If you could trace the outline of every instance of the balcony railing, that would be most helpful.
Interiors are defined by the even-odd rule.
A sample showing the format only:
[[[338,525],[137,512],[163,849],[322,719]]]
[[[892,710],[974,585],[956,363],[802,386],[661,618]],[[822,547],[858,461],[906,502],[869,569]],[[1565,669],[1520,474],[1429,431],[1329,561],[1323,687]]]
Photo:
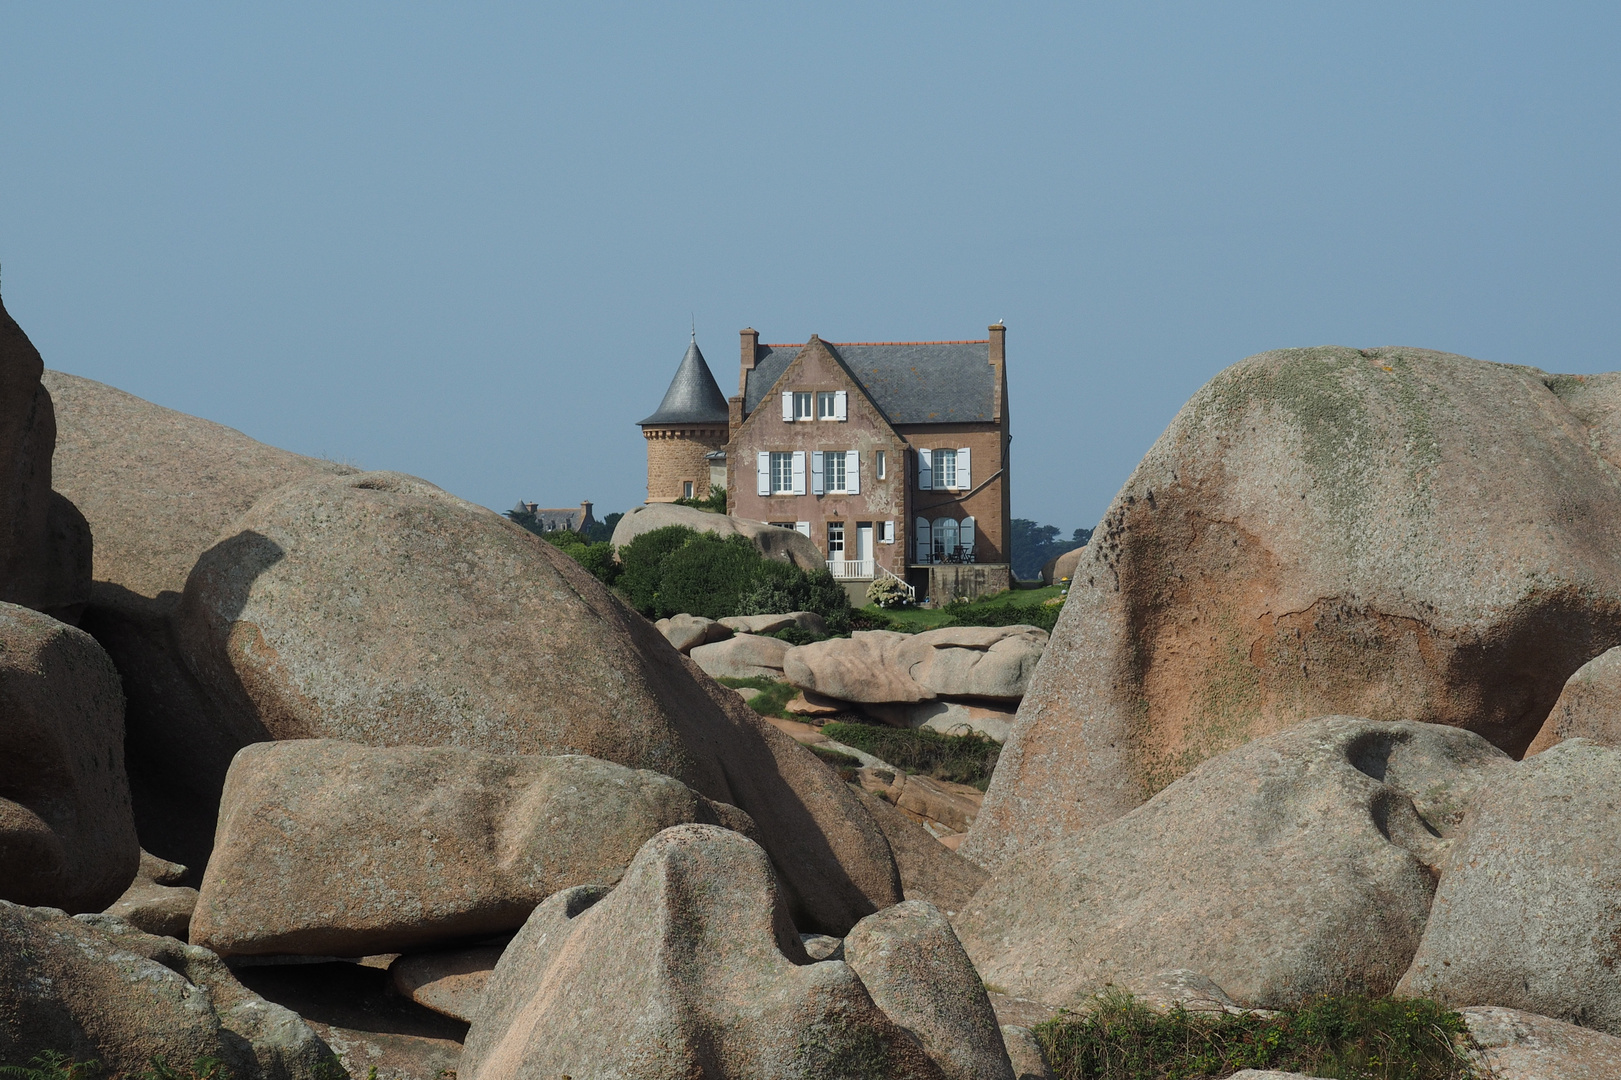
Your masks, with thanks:
[[[829,558],[826,563],[834,579],[871,579],[874,575],[874,559],[863,559],[849,560],[838,558]]]

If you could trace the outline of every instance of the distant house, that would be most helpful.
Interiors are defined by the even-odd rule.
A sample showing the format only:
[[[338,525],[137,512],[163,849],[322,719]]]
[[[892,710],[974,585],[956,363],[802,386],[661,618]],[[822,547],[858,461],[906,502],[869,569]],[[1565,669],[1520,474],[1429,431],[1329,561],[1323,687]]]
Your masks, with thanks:
[[[539,532],[550,532],[565,530],[583,533],[598,523],[593,516],[593,503],[585,500],[576,508],[543,508],[532,502],[520,501],[507,516]]]

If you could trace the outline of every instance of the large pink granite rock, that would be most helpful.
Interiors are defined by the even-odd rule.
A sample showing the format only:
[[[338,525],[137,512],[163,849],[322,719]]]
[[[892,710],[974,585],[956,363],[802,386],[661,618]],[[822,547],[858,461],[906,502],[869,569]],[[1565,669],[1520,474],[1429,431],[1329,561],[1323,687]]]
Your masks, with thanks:
[[[1264,352],[1221,372],[1188,402],[1127,481],[1079,560],[1066,604],[963,853],[992,868],[1024,850],[1083,832],[1123,815],[1207,758],[1317,715],[1335,713],[1466,726],[1515,756],[1531,743],[1571,673],[1621,639],[1621,473],[1602,451],[1613,418],[1579,379],[1425,350],[1322,348]]]

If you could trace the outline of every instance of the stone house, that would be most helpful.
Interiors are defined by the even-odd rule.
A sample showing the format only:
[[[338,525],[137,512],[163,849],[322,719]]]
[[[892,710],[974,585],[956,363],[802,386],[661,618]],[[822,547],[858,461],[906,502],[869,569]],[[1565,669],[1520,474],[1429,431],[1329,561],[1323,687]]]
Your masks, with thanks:
[[[713,487],[724,485],[724,449],[728,439],[728,404],[696,343],[695,334],[657,411],[639,423],[648,446],[647,502],[673,502],[680,498],[708,498]]]
[[[534,503],[520,500],[509,514],[513,519],[532,522],[540,531],[549,532],[564,530],[582,533],[598,524],[593,515],[593,502],[583,500],[578,508],[543,508]]]
[[[819,544],[835,576],[847,582],[854,597],[876,576],[890,573],[912,584],[919,595],[940,601],[998,591],[1011,585],[1008,550],[1010,513],[1009,434],[1004,327],[998,323],[983,340],[837,344],[813,336],[803,345],[761,345],[753,328],[741,331],[739,394],[729,400],[726,451],[728,507],[732,514],[798,529]]]

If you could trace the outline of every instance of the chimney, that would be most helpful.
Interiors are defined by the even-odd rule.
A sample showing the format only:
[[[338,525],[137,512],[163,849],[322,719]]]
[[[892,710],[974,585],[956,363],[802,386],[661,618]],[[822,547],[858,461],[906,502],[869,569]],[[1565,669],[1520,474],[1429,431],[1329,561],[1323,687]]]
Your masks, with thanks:
[[[989,326],[989,341],[988,360],[994,371],[993,421],[1000,423],[1003,419],[1004,401],[1006,383],[1005,360],[1005,326],[1001,322]]]
[[[740,333],[740,355],[741,363],[739,393],[746,395],[746,382],[748,373],[754,370],[757,361],[759,332],[751,328],[745,328]]]

